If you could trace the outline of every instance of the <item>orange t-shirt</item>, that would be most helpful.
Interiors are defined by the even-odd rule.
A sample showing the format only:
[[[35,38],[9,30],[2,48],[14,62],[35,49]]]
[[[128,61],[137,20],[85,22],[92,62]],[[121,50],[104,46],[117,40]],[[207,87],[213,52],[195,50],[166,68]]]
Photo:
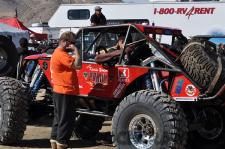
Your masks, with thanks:
[[[76,70],[73,68],[73,64],[75,60],[75,59],[62,49],[61,48],[57,48],[54,52],[51,59],[50,65],[51,73],[51,77],[53,85],[53,91],[60,94],[73,95],[77,95],[79,91],[79,87],[78,83]]]

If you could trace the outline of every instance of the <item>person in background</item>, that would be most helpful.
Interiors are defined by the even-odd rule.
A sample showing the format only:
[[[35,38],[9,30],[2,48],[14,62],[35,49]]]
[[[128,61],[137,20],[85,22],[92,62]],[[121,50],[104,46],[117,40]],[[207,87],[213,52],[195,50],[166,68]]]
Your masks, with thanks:
[[[124,48],[124,44],[125,36],[120,36],[118,39],[117,44],[114,46],[108,49],[107,48],[105,52],[105,50],[101,50],[97,52],[96,53],[95,62],[98,63],[102,63],[110,60],[116,57],[119,57],[122,52]]]
[[[95,8],[95,12],[91,17],[90,22],[91,20],[91,26],[106,25],[106,17],[102,14],[101,10],[103,9],[99,6],[96,6]]]
[[[24,38],[24,37],[20,39],[19,42],[20,48],[19,46],[18,51],[19,55],[24,57],[35,54],[39,54],[37,52],[29,50],[28,45],[29,47],[29,44],[27,38]]]
[[[28,52],[28,40],[25,38],[21,38],[19,41],[20,48],[19,46],[18,51],[19,55],[29,56],[27,55],[29,55]]]
[[[225,57],[225,44],[221,43],[217,46],[219,47],[217,48],[219,53],[224,57]]]
[[[39,45],[39,43],[37,41],[35,34],[31,34],[30,37],[29,43],[28,47],[29,45],[29,50],[35,51],[38,52],[37,49]]]
[[[13,40],[11,35],[6,35],[6,36],[11,42]]]
[[[60,37],[58,46],[55,50],[52,56],[50,64],[51,76],[52,81],[53,85],[53,94],[54,114],[54,118],[52,128],[51,138],[50,141],[52,149],[67,149],[69,141],[75,126],[74,122],[75,120],[75,109],[76,96],[79,92],[79,88],[77,75],[76,70],[81,69],[81,61],[79,53],[77,48],[75,45],[75,34],[72,32],[64,32]],[[74,54],[72,55],[68,54],[69,52]]]
[[[20,78],[22,74],[22,71],[20,70],[23,70],[25,65],[24,57],[25,59],[25,57],[30,55],[37,54],[35,51],[28,50],[28,40],[26,38],[21,38],[19,41],[19,45],[21,46],[17,49],[19,56],[19,58],[17,66],[17,79],[21,79]]]

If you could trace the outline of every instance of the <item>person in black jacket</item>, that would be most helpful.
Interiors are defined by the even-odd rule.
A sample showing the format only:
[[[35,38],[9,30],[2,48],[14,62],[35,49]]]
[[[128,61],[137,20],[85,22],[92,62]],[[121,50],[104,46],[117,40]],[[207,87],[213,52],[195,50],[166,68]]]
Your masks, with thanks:
[[[95,12],[91,17],[90,22],[91,20],[91,26],[106,25],[106,17],[102,14],[101,10],[103,9],[99,6],[96,6],[95,8]]]

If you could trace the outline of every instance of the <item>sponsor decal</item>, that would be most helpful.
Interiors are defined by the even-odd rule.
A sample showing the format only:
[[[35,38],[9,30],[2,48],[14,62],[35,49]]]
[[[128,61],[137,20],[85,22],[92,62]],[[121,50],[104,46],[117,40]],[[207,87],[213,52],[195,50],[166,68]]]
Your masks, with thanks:
[[[88,76],[88,72],[84,72],[83,75],[86,80]]]
[[[44,61],[43,64],[43,69],[46,70],[48,69],[48,63]]]
[[[113,93],[113,96],[116,98],[118,98],[121,93],[126,85],[126,83],[122,82],[120,82]]]
[[[190,8],[154,8],[154,14],[165,15],[175,15],[173,14],[180,15],[184,15],[188,17],[189,20],[191,16],[196,15],[211,15],[215,13],[215,7],[194,7],[194,6]]]
[[[181,93],[184,82],[184,80],[183,79],[179,79],[177,83],[176,89],[175,92],[176,94],[180,94]]]
[[[195,95],[197,91],[195,86],[191,84],[190,84],[186,86],[185,91],[188,96],[194,96]]]
[[[88,71],[83,73],[84,78],[87,82],[89,84],[92,86],[94,86],[98,84],[104,85],[108,85],[108,70],[107,70],[103,68],[94,68],[90,65],[87,67]]]
[[[121,82],[129,82],[129,77],[130,73],[129,75],[129,69],[127,68],[118,68],[118,81]]]

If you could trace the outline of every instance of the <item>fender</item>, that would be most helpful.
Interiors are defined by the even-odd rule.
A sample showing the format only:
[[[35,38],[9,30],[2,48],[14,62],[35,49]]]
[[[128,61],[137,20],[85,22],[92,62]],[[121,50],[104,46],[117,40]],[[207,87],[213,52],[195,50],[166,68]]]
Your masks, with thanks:
[[[36,60],[42,58],[49,57],[49,55],[45,53],[41,54],[37,54],[28,56],[23,59],[27,60]]]

